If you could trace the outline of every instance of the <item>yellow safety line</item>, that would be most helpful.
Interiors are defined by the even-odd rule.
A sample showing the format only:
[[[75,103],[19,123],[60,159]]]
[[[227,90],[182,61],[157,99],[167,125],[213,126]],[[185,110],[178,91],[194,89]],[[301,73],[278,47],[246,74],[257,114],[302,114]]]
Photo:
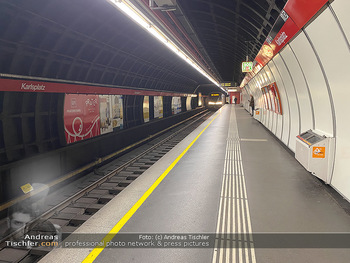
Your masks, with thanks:
[[[104,245],[98,246],[93,249],[90,253],[82,262],[85,263],[92,263],[103,250],[106,246],[122,228],[133,215],[151,194],[167,175],[185,154],[193,145],[196,141],[208,127],[216,118],[220,114],[218,113],[207,125],[196,137],[187,147],[175,160],[158,178],[153,184],[142,196],[133,206],[122,218],[111,230],[104,238],[100,243]]]

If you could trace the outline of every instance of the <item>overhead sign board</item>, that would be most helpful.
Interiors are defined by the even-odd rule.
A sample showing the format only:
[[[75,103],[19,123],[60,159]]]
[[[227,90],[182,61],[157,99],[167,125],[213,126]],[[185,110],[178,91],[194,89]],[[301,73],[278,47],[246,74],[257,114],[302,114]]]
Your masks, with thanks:
[[[229,82],[223,82],[225,83],[220,83],[222,87],[232,87],[233,85],[233,83]]]
[[[251,72],[253,69],[253,62],[243,62],[242,65],[242,72]]]

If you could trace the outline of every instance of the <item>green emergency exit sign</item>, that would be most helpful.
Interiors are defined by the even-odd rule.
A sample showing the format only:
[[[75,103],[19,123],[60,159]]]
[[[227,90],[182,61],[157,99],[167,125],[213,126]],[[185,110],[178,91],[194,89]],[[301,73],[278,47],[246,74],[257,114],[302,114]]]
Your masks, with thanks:
[[[242,65],[242,72],[251,72],[253,69],[253,62],[243,62]]]

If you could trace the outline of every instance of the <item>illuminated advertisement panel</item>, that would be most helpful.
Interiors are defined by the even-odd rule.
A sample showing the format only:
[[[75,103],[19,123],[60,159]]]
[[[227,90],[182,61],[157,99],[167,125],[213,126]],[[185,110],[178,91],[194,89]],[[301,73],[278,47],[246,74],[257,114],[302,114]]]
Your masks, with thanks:
[[[192,109],[191,104],[191,97],[187,97],[186,100],[186,110],[188,111]]]
[[[179,97],[172,97],[172,112],[173,116],[175,114],[177,114],[181,112],[181,98]]]
[[[149,115],[150,117],[149,108],[149,96],[144,96],[143,105],[143,114],[144,122],[149,122]]]
[[[163,116],[163,97],[161,96],[154,96],[154,118],[162,118]]]
[[[114,130],[122,129],[123,127],[123,109],[122,96],[120,95],[99,95],[100,107],[100,126],[101,134],[103,134],[111,132]]]
[[[101,134],[112,132],[113,130],[111,119],[111,105],[110,96],[108,95],[101,95],[99,96],[100,102],[100,126]]]
[[[99,96],[97,95],[71,94],[65,94],[64,111],[64,125],[66,140],[68,144],[85,139],[100,135],[100,127]]]
[[[270,87],[269,85],[268,88],[267,86],[269,96],[271,101],[271,106],[270,110],[274,111],[275,113],[276,111],[276,99],[275,94]]]
[[[112,104],[112,124],[113,130],[116,130],[123,129],[123,96],[121,95],[110,95],[111,100]]]

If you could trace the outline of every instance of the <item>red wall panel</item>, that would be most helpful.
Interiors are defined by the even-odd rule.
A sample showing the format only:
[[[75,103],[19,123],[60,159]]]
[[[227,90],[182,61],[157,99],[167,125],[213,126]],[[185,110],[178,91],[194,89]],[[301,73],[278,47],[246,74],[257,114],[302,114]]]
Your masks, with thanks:
[[[96,136],[100,134],[100,124],[99,101],[99,95],[70,94],[66,94],[65,102],[64,107],[64,124],[66,139],[67,143],[71,143]]]
[[[229,92],[230,100],[230,104],[234,104],[233,97],[235,96],[237,99],[237,104],[240,104],[240,92]]]
[[[292,19],[299,28],[302,28],[320,9],[329,1],[325,0],[289,0],[284,8],[284,9]]]

